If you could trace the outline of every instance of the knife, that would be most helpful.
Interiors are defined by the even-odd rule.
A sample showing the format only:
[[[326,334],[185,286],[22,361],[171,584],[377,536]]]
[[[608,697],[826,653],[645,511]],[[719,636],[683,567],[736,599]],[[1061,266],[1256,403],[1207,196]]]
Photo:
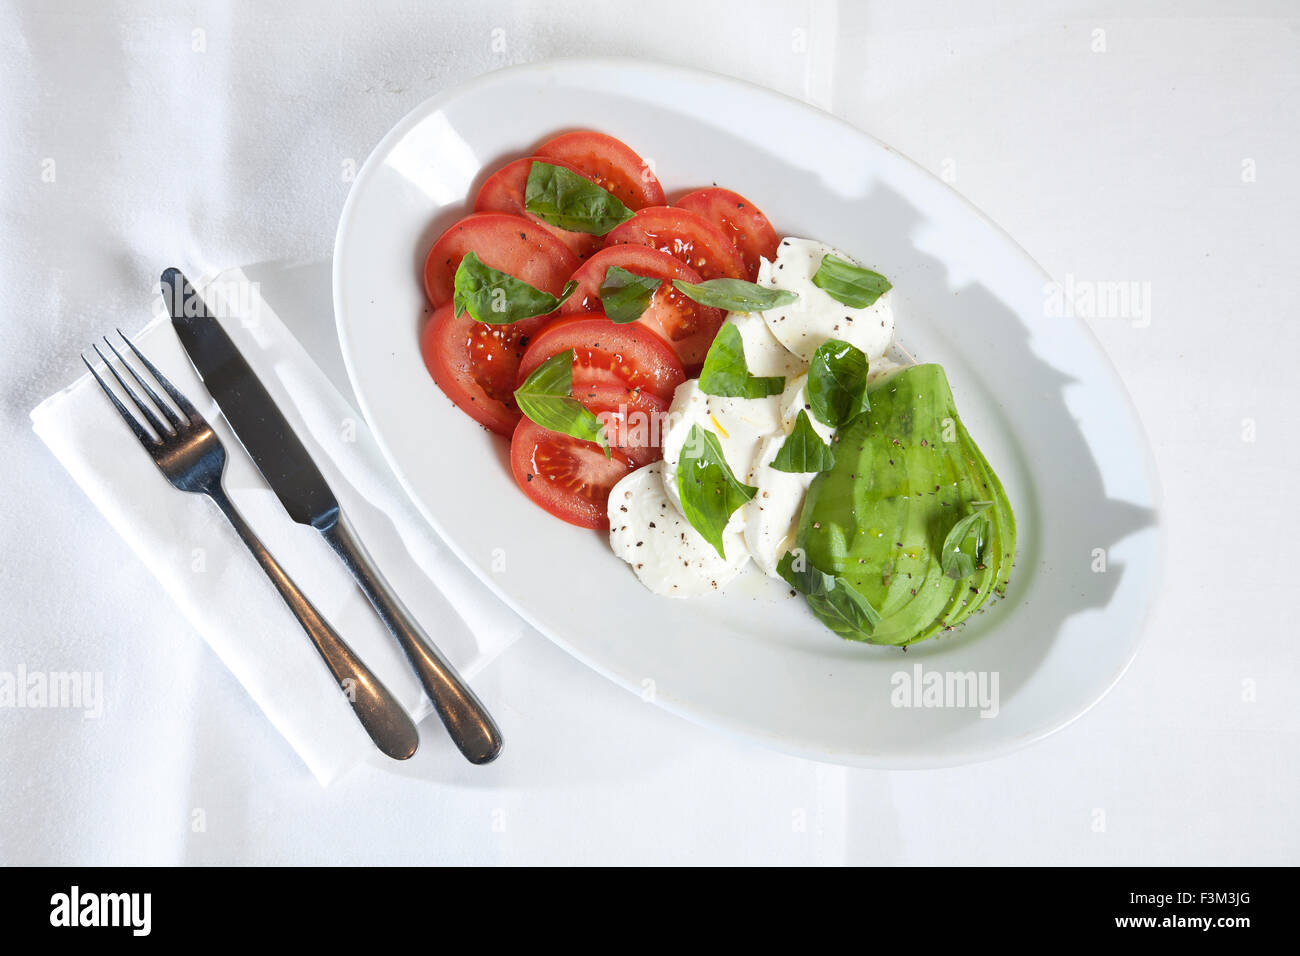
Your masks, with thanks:
[[[382,576],[348,522],[328,484],[266,390],[201,297],[177,268],[165,269],[160,280],[176,332],[192,364],[255,465],[294,521],[317,529],[342,560],[404,652],[455,744],[470,763],[483,764],[495,759],[502,747],[501,733],[486,709],[431,641]]]

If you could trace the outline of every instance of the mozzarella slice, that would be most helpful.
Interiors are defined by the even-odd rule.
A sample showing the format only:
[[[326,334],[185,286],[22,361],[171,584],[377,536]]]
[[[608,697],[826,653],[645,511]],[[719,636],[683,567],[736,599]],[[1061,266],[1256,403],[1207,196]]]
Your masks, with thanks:
[[[813,414],[807,391],[807,377],[806,373],[788,381],[787,386],[781,398],[781,414],[783,431],[787,435],[793,430],[799,411],[806,411],[814,431],[825,441],[830,441],[835,429],[823,423]]]
[[[680,507],[677,479],[678,464],[692,427],[697,425],[716,436],[728,465],[735,476],[742,480],[750,469],[758,448],[764,439],[781,428],[781,396],[776,395],[758,399],[741,399],[707,395],[700,389],[698,380],[689,380],[678,387],[669,410],[662,441],[664,490],[674,505]],[[743,524],[743,509],[737,509],[732,516],[729,528],[739,529]]]
[[[810,361],[817,348],[832,338],[846,341],[860,349],[873,361],[884,355],[893,336],[894,320],[888,292],[866,309],[852,309],[834,299],[812,281],[825,255],[831,254],[851,262],[855,260],[829,245],[811,240],[787,238],[781,241],[775,261],[762,260],[758,276],[758,284],[796,292],[799,297],[794,303],[769,310],[762,314],[774,337],[806,362]]]
[[[748,551],[758,567],[768,576],[779,577],[775,568],[783,555],[793,548],[799,520],[807,491],[815,475],[782,472],[770,466],[786,438],[784,434],[766,439],[755,458],[749,483],[758,489],[756,495],[745,507],[744,539]]]
[[[655,594],[682,598],[706,595],[720,590],[737,575],[749,559],[742,533],[729,530],[724,533],[725,560],[686,520],[665,493],[661,462],[655,462],[628,474],[615,485],[609,495],[610,543],[615,553],[629,564],[640,581]]]
[[[728,315],[727,323],[736,326],[741,335],[746,361],[750,374],[761,377],[774,376],[793,377],[807,370],[807,364],[783,345],[772,333],[762,313],[741,313],[733,312]]]
[[[790,380],[781,399],[782,430],[767,439],[760,445],[747,479],[748,483],[758,489],[756,495],[745,507],[744,541],[755,563],[769,576],[779,577],[776,567],[783,555],[793,547],[806,494],[816,474],[788,473],[772,468],[771,464],[794,426],[800,411],[807,411],[811,426],[824,441],[831,441],[835,429],[818,421],[812,414],[807,395],[805,374]]]

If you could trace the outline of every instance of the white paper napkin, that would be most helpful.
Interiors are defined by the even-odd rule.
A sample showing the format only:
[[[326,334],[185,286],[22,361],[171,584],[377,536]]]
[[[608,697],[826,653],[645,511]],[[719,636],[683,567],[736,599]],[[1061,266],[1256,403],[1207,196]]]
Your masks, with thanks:
[[[324,785],[375,751],[303,631],[225,519],[207,498],[173,490],[126,427],[92,378],[85,375],[31,412],[34,429],[103,514],[158,579],[191,622]],[[231,270],[196,284],[311,454],[379,567],[433,639],[467,680],[523,633],[526,625],[464,567],[419,515],[389,469],[365,423],[262,298],[274,271],[252,284],[241,270]],[[227,449],[225,488],[247,520],[300,587],[417,720],[432,712],[403,656],[343,566],[316,531],[291,521],[236,439],[186,357],[158,299],[153,320],[131,340],[185,393],[218,433]],[[422,741],[445,732],[435,718],[421,727]]]

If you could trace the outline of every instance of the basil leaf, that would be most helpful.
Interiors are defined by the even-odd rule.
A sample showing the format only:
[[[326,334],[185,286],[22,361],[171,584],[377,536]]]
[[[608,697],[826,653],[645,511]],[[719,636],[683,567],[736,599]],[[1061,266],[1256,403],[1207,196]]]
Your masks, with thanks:
[[[572,369],[575,353],[571,349],[555,355],[543,362],[514,393],[515,401],[524,415],[537,424],[550,430],[595,443],[603,449],[608,459],[612,455],[602,424],[593,412],[572,396]]]
[[[881,619],[880,613],[874,609],[863,595],[841,578],[836,578],[834,588],[823,595],[810,595],[805,598],[811,610],[828,628],[841,637],[860,640],[862,634],[870,635]]]
[[[875,303],[878,298],[893,287],[883,275],[832,255],[825,255],[811,281],[836,300],[852,308],[865,308]]]
[[[824,442],[813,427],[806,411],[800,409],[793,432],[787,437],[771,463],[771,467],[780,471],[792,473],[818,473],[829,470],[834,464],[834,452],[830,445]]]
[[[636,321],[647,309],[655,292],[661,285],[662,279],[638,275],[618,266],[610,266],[600,287],[599,292],[605,315],[618,325]]]
[[[824,424],[838,428],[871,407],[867,393],[869,364],[863,352],[847,342],[831,339],[817,349],[811,361],[807,382],[807,389],[813,415]]]
[[[735,478],[727,463],[716,435],[698,425],[692,425],[679,459],[676,480],[683,513],[692,526],[725,558],[723,533],[733,512],[754,497],[758,489],[742,483]]]
[[[778,574],[793,588],[804,594],[823,594],[835,587],[835,577],[824,573],[813,567],[802,548],[785,554],[778,563],[777,568]]]
[[[525,209],[550,225],[565,230],[603,236],[617,226],[633,217],[633,212],[609,191],[568,169],[541,161],[534,161],[530,167],[525,190]]]
[[[492,324],[508,324],[553,312],[576,291],[577,283],[569,280],[558,298],[508,274],[484,264],[474,251],[469,251],[457,267],[454,279],[454,313],[458,317],[467,312],[476,321]]]
[[[989,517],[986,513],[991,506],[991,502],[976,502],[971,504],[971,512],[956,522],[945,538],[940,555],[940,562],[944,575],[956,581],[971,576],[982,562],[984,541],[989,531]]]
[[[822,572],[811,565],[803,551],[785,553],[776,568],[781,577],[794,588],[802,593],[814,614],[836,634],[847,639],[860,640],[871,633],[882,617],[865,597],[842,578]]]
[[[780,376],[756,377],[749,373],[744,353],[743,339],[737,326],[729,322],[722,325],[707,353],[699,379],[699,387],[704,393],[717,396],[755,399],[781,393],[785,387],[785,378]]]
[[[686,296],[703,305],[728,311],[745,312],[759,312],[797,301],[798,295],[788,290],[769,288],[735,278],[718,278],[695,284],[679,280],[673,280],[673,285]]]

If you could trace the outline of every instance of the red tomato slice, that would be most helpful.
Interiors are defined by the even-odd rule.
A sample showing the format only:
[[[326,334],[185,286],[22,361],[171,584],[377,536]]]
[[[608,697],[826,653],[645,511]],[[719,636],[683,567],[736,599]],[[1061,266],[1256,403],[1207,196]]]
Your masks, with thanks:
[[[707,280],[726,277],[744,279],[748,274],[745,262],[740,253],[721,229],[697,213],[676,207],[656,206],[641,209],[631,219],[612,230],[605,238],[607,247],[624,243],[648,246],[678,258]]]
[[[589,313],[554,319],[532,339],[519,364],[517,380],[520,384],[545,360],[561,352],[572,349],[576,352],[573,367],[573,393],[603,386],[647,391],[666,401],[671,401],[674,391],[685,379],[684,371],[673,349],[657,335],[636,324],[615,324],[603,315]]]
[[[619,140],[599,132],[584,130],[563,134],[545,143],[535,151],[535,156],[561,160],[573,166],[613,194],[631,209],[636,210],[649,206],[663,205],[665,201],[663,189],[650,166],[633,150]]]
[[[526,184],[534,157],[528,157],[508,164],[487,180],[480,190],[474,204],[475,213],[498,212],[523,217],[551,233],[568,247],[571,252],[581,260],[600,248],[603,241],[602,237],[585,233],[565,230],[551,225],[527,211],[525,207]],[[543,161],[582,175],[581,171],[566,162],[553,158],[544,158]]]
[[[489,430],[509,437],[522,416],[513,397],[519,363],[532,336],[548,322],[546,317],[529,318],[510,325],[491,325],[474,321],[467,313],[456,318],[453,305],[449,302],[435,311],[421,334],[421,350],[426,366],[435,382],[456,405]]]
[[[672,346],[688,377],[698,374],[706,353],[725,317],[721,310],[701,305],[688,298],[671,285],[671,280],[678,279],[693,283],[701,282],[701,276],[676,258],[647,246],[624,244],[600,250],[570,277],[580,285],[561,308],[560,315],[603,311],[599,290],[609,268],[614,265],[641,276],[660,278],[664,280],[653,294],[649,305],[637,323],[653,331]]]
[[[573,392],[604,423],[612,454],[608,459],[597,444],[550,431],[525,418],[520,421],[513,434],[511,444],[511,467],[517,483],[528,496],[551,514],[573,524],[593,529],[608,528],[607,503],[610,490],[626,474],[661,457],[659,438],[668,403],[647,392],[605,387]]]
[[[751,282],[756,280],[761,258],[775,259],[780,239],[766,216],[755,206],[742,196],[729,190],[714,187],[698,190],[688,194],[673,204],[677,208],[686,209],[699,214],[720,228],[742,255]]]
[[[560,294],[567,279],[578,266],[578,258],[554,235],[527,219],[500,213],[476,213],[462,219],[446,231],[433,245],[426,260],[424,274],[426,292],[435,309],[452,300],[454,286],[454,274],[465,254],[473,250],[484,263],[556,296]]]
[[[637,468],[662,458],[661,443],[670,402],[644,390],[630,390],[619,388],[593,387],[585,390],[575,391],[574,395],[595,413],[605,427],[607,441],[617,450],[627,455]]]

